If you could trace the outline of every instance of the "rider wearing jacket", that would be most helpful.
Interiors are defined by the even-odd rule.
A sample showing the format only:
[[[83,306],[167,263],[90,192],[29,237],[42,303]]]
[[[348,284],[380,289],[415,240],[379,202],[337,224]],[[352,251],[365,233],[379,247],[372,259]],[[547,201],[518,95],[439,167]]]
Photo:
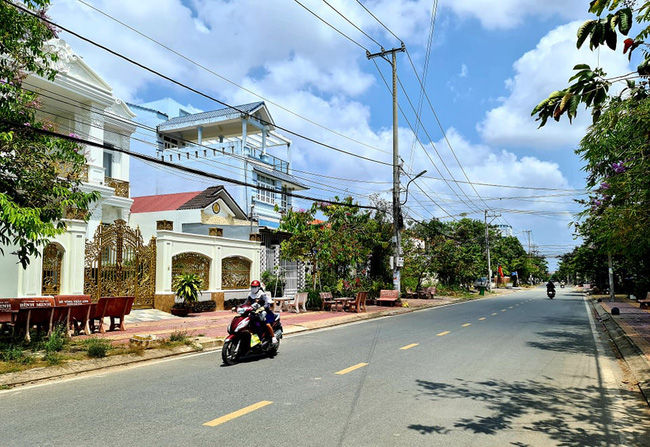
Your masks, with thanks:
[[[265,323],[266,332],[270,335],[272,344],[277,344],[277,339],[275,336],[274,331],[271,325],[275,319],[275,315],[272,310],[273,301],[268,293],[264,292],[264,291],[259,280],[253,280],[251,283],[251,291],[248,296],[246,303],[250,305],[256,303],[263,308],[260,317],[262,323]]]
[[[553,282],[549,280],[550,281],[546,284],[547,290],[547,292],[553,290],[551,291],[555,291],[555,286]]]

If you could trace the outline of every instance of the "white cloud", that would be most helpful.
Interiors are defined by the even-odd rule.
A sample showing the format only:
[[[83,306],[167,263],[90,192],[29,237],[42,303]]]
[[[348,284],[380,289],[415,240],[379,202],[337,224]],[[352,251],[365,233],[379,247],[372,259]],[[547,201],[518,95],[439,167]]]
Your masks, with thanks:
[[[626,56],[619,52],[615,53],[606,48],[598,52],[590,52],[586,44],[580,51],[576,50],[575,33],[581,22],[576,21],[556,28],[541,39],[536,48],[526,53],[514,63],[515,76],[505,82],[510,95],[500,99],[501,104],[487,112],[485,118],[477,127],[483,139],[489,144],[552,149],[563,147],[575,147],[584,134],[591,120],[589,112],[583,109],[578,111],[578,117],[571,126],[565,116],[559,124],[551,120],[544,128],[537,130],[539,124],[530,114],[533,108],[553,91],[562,89],[568,85],[567,81],[574,73],[573,68],[576,64],[586,63],[595,68],[599,63],[610,76],[630,72]]]
[[[450,9],[459,16],[463,18],[472,18],[480,21],[481,25],[487,29],[510,29],[520,26],[526,18],[534,17],[545,18],[553,16],[558,16],[569,20],[585,16],[588,6],[586,2],[559,0],[500,0],[496,2],[492,0],[442,0],[441,6]]]

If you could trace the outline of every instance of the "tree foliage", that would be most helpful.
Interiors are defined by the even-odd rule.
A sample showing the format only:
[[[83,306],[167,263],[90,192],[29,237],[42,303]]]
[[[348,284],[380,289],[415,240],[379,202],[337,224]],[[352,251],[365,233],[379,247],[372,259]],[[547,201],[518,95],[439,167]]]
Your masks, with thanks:
[[[96,193],[86,193],[80,190],[79,174],[85,163],[85,157],[80,147],[66,140],[52,138],[36,131],[41,129],[56,130],[52,124],[37,117],[39,103],[37,95],[25,89],[23,83],[29,73],[53,80],[57,74],[50,64],[57,60],[57,56],[44,51],[44,42],[55,37],[55,30],[37,17],[26,13],[6,2],[0,2],[0,121],[0,246],[2,254],[10,246],[16,247],[14,253],[23,267],[27,266],[31,257],[40,255],[39,248],[47,244],[52,237],[65,232],[65,224],[61,221],[67,208],[86,210],[90,203],[98,197]],[[32,0],[24,2],[23,6],[43,18],[50,0]]]
[[[563,114],[571,121],[576,116],[580,103],[591,109],[594,122],[596,122],[607,105],[609,88],[614,82],[627,81],[627,88],[622,91],[620,95],[647,96],[648,83],[644,80],[650,73],[650,54],[646,40],[650,34],[650,24],[640,29],[635,37],[623,40],[622,52],[627,53],[630,58],[635,50],[641,53],[642,60],[635,73],[611,78],[600,68],[592,68],[586,64],[579,64],[574,67],[576,74],[569,79],[570,84],[567,88],[553,92],[532,110],[531,115],[536,116],[542,128],[551,117],[558,122]],[[650,2],[611,0],[591,0],[589,12],[596,14],[598,18],[586,21],[577,31],[577,49],[581,48],[585,42],[589,42],[589,48],[593,50],[606,46],[615,52],[619,46],[618,36],[627,36],[632,28],[633,20],[642,25],[650,21]],[[636,77],[643,78],[642,82],[638,85],[632,80]]]

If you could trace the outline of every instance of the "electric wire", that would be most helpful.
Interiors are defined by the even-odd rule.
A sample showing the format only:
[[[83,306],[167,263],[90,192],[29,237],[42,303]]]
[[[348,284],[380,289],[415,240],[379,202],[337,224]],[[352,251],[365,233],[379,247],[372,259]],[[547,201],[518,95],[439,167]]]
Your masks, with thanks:
[[[344,33],[322,18],[317,14],[297,0],[294,0],[295,2],[322,22],[347,39],[358,46],[363,49],[367,52],[370,51],[365,47]]]
[[[166,80],[174,84],[198,95],[239,112],[246,116],[250,116],[247,112],[239,109],[195,88],[174,79],[126,56],[65,27],[46,18],[40,16],[20,6],[13,3],[9,0],[1,0],[6,3],[55,27],[70,34],[127,62]],[[371,162],[388,166],[392,166],[392,163],[385,162],[368,157],[356,154],[336,147],[278,125],[259,119],[260,122],[265,125],[271,125],[287,133],[295,136],[304,140],[338,152]]]
[[[326,0],[321,0],[339,15],[350,24],[368,38],[381,48],[384,46],[364,31],[358,26],[349,19],[343,14],[335,8]]]

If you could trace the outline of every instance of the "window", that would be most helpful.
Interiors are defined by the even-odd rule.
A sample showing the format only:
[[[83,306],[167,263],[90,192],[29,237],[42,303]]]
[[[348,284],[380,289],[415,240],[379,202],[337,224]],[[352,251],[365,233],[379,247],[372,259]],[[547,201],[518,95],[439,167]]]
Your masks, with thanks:
[[[290,197],[287,195],[289,194],[291,190],[286,187],[282,187],[282,192],[281,201],[282,199],[281,205],[281,209],[282,211],[286,211],[291,205]]]
[[[104,151],[103,156],[103,165],[105,174],[105,177],[112,177],[113,175],[112,171],[113,163],[113,153],[108,151]]]
[[[270,204],[275,204],[275,194],[273,191],[267,190],[258,189],[257,194],[257,201]],[[271,190],[275,190],[275,185],[274,180],[268,177],[258,174],[257,179],[258,185],[266,188],[270,188]]]
[[[165,150],[176,149],[179,147],[178,140],[167,136],[163,136],[163,140],[164,144],[163,145]]]

